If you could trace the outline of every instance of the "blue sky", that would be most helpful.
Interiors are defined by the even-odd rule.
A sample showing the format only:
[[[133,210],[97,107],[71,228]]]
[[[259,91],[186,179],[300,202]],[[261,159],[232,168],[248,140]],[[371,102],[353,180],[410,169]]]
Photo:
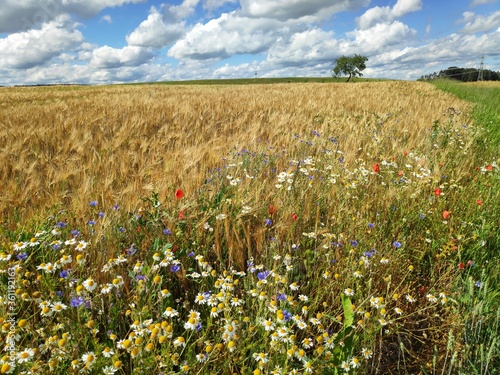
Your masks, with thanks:
[[[59,83],[97,84],[197,79],[215,79],[251,77],[330,76],[336,57],[360,54],[368,57],[366,77],[395,78],[409,80],[452,66],[478,68],[483,54],[485,68],[500,72],[500,0],[220,0],[3,0],[0,9],[0,85]]]

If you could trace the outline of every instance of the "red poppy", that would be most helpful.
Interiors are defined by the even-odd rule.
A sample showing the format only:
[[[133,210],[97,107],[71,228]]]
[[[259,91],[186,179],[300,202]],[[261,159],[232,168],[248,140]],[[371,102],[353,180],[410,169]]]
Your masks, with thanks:
[[[292,214],[291,216],[294,222],[295,221],[299,218],[298,217],[296,214]]]
[[[476,200],[476,202],[478,205],[482,205],[483,201],[482,203],[482,200]]]
[[[398,172],[398,176],[403,176],[404,172],[401,170],[399,171]]]
[[[372,166],[372,170],[376,173],[380,173],[380,167],[378,163],[377,163]]]
[[[183,218],[184,220],[184,211],[182,210],[180,210],[178,216],[178,218],[182,220]]]
[[[459,269],[464,269],[465,267],[464,263],[460,262],[458,266]]]
[[[403,151],[404,156],[407,156],[408,154],[409,153],[405,150],[406,151]]]
[[[140,233],[141,229],[142,228],[138,227],[136,229],[137,233]]]
[[[436,188],[434,191],[434,195],[438,196],[442,195],[442,190],[440,188]]]
[[[179,189],[177,191],[176,189],[175,196],[177,199],[181,199],[184,195],[183,191]]]
[[[269,208],[269,215],[273,215],[274,214],[276,210],[274,206],[272,205],[270,205]]]
[[[491,164],[489,164],[486,166],[486,170],[488,171],[492,171],[493,168]]]
[[[445,221],[446,220],[450,217],[451,213],[450,211],[445,210],[444,212],[443,210],[442,217]]]

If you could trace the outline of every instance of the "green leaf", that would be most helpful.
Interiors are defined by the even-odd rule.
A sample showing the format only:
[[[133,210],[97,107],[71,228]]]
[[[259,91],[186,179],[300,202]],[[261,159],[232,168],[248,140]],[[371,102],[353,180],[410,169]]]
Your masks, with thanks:
[[[354,315],[352,307],[352,303],[351,301],[346,295],[342,294],[341,298],[342,300],[342,304],[344,312],[344,330],[353,324],[354,320]]]

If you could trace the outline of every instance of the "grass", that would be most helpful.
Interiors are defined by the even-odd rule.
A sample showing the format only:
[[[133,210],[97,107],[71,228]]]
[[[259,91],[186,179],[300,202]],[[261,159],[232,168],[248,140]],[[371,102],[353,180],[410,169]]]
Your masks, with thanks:
[[[310,83],[267,85],[164,85],[1,89],[1,130],[0,171],[7,188],[2,192],[1,261],[2,270],[1,339],[5,348],[0,371],[43,373],[225,373],[412,374],[494,374],[499,365],[498,338],[498,272],[499,178],[498,157],[483,139],[495,134],[469,103],[421,82],[360,82],[354,85]]]

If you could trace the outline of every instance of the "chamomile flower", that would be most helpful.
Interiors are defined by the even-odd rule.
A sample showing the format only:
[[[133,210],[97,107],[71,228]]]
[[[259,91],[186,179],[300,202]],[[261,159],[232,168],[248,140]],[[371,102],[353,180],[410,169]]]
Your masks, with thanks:
[[[181,335],[174,340],[174,345],[176,348],[180,346],[184,347],[185,345],[186,347],[186,340]]]
[[[408,294],[405,297],[408,302],[412,303],[416,302],[416,300],[412,295]]]
[[[302,341],[302,346],[306,349],[312,348],[314,345],[313,340],[310,338],[304,338]]]
[[[18,353],[17,354],[17,360],[19,364],[30,361],[33,358],[34,354],[35,354],[33,349],[29,348],[27,348]]]
[[[261,353],[254,353],[253,356],[254,360],[255,360],[260,363],[264,364],[268,362],[268,354],[263,352],[259,352]]]
[[[428,301],[432,303],[437,302],[438,299],[433,295],[429,293],[429,294],[426,295],[426,297],[428,300]]]
[[[97,283],[91,278],[89,278],[83,282],[83,285],[86,290],[90,292],[94,290],[97,287]]]
[[[163,314],[166,317],[175,317],[179,315],[178,311],[169,306],[170,307],[167,307]]]
[[[56,302],[51,305],[52,312],[57,312],[57,313],[67,309],[67,305],[64,304],[60,302]]]
[[[20,251],[24,249],[28,246],[28,243],[26,242],[18,242],[13,244],[13,250],[16,251]]]
[[[85,365],[89,366],[93,365],[96,360],[96,357],[94,353],[92,352],[88,352],[82,355],[82,361]]]
[[[75,249],[78,251],[82,251],[87,247],[88,243],[82,240],[80,241],[76,244]]]
[[[355,292],[354,290],[350,288],[346,288],[344,291],[344,294],[347,296],[352,296],[356,293]]]
[[[109,348],[110,347],[105,347],[102,351],[102,355],[107,358],[113,357],[114,353],[113,349]]]
[[[373,353],[370,349],[364,348],[362,348],[361,352],[362,356],[366,359],[368,359],[372,357]]]

